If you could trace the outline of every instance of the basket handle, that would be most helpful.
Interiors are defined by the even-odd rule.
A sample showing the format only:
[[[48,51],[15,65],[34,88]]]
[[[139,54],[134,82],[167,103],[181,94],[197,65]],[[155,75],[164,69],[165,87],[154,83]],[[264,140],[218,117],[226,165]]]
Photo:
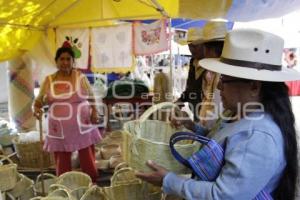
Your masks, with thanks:
[[[122,162],[120,163],[115,167],[114,172],[116,172],[121,169],[129,166],[128,165],[126,162]]]
[[[98,196],[99,199],[109,199],[105,193],[104,192],[102,187],[99,187],[95,185],[90,187],[89,188],[86,192],[81,198],[81,200],[88,200],[87,197],[92,193],[93,193],[98,190],[101,195],[103,195],[102,198],[101,197],[99,198]]]
[[[60,189],[55,190],[49,194],[48,193],[48,197],[55,196],[55,194],[61,192],[65,193],[68,199],[72,199],[72,197],[70,193],[67,189],[62,188],[58,188]]]
[[[50,185],[48,194],[58,189],[63,189],[67,190],[69,189],[65,186],[61,184],[57,184],[55,183]]]
[[[9,192],[4,193],[9,197],[10,200],[16,200],[16,198]],[[0,193],[0,195],[1,195],[1,194]]]
[[[171,102],[164,102],[157,104],[153,105],[148,109],[140,116],[139,121],[142,122],[148,119],[152,114],[161,109],[166,108],[170,108],[168,107],[175,108],[177,107],[177,105]]]
[[[169,143],[171,152],[175,158],[177,160],[184,165],[189,168],[191,168],[191,167],[188,161],[179,154],[176,150],[174,146],[176,143],[182,140],[191,140],[196,141],[202,144],[207,144],[212,140],[208,138],[194,133],[186,132],[175,132],[171,137]]]
[[[58,178],[54,175],[49,173],[42,173],[44,174],[39,174],[36,179],[36,182],[39,182],[41,178],[45,178],[46,177],[55,179]]]
[[[9,157],[2,155],[0,155],[0,162],[7,160],[9,163],[10,164],[14,164],[14,163]]]
[[[118,174],[125,172],[131,171],[135,171],[133,169],[129,167],[124,167],[126,168],[122,168],[114,172],[113,176],[111,178],[111,184],[114,185],[115,180]]]

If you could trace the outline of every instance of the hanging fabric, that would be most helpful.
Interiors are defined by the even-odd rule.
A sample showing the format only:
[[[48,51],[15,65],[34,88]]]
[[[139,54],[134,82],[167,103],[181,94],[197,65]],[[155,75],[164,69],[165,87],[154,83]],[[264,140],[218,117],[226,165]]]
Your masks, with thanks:
[[[75,68],[83,69],[87,69],[88,65],[89,47],[89,30],[88,28],[78,29],[59,29],[59,27],[56,31],[56,46],[57,48],[64,47],[71,47],[74,52],[76,61]]]
[[[143,24],[139,22],[135,22],[133,25],[134,43],[134,54],[137,55],[149,55],[157,53],[168,50],[169,48],[168,41],[168,37],[166,29],[166,21],[165,19],[161,19],[154,22],[150,24]]]
[[[123,72],[132,71],[133,62],[132,47],[132,24],[125,24],[123,25],[115,26],[111,27],[93,28],[91,31],[91,40],[92,70],[94,72],[108,72],[106,71]]]

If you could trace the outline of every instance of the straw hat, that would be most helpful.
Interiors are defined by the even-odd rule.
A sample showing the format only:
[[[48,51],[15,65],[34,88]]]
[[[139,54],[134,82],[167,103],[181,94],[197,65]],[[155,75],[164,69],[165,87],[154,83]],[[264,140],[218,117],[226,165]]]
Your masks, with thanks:
[[[226,36],[222,53],[221,58],[211,58],[200,60],[199,64],[204,68],[212,71],[230,76],[254,80],[283,82],[284,81],[300,80],[300,73],[293,69],[282,67],[282,57],[284,42],[282,38],[276,35],[266,32],[254,29],[241,29],[229,32]]]
[[[227,32],[226,23],[224,22],[210,21],[208,22],[207,22],[203,28],[192,28],[188,29],[187,35],[187,39],[185,40],[179,40],[178,43],[182,45],[191,44],[191,43],[195,44],[199,44],[211,41],[224,40],[224,38]]]

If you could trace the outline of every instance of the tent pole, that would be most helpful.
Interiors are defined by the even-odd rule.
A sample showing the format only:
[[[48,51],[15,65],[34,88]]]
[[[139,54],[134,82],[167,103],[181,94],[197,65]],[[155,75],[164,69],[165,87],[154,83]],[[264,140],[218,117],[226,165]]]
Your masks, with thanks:
[[[168,14],[165,10],[157,1],[158,0],[151,0],[151,1],[155,6],[157,11],[158,11],[165,17],[169,18],[169,15]]]
[[[122,20],[132,20],[139,19],[137,20],[148,19],[158,19],[159,16],[151,15],[140,15],[142,16],[126,17],[118,18],[114,18],[96,19],[83,21],[79,21],[70,23],[66,23],[55,25],[50,25],[46,28],[50,28],[62,26],[66,26],[82,24],[86,23],[101,22],[105,21]]]
[[[169,27],[169,50],[170,62],[169,60],[170,66],[170,75],[169,88],[170,86],[169,90],[171,94],[172,98],[172,102],[173,100],[173,68],[172,63],[173,65],[172,50],[172,29],[171,24],[172,20],[173,19],[169,18],[168,29]]]
[[[46,29],[45,27],[41,26],[26,25],[22,24],[5,23],[0,23],[0,27],[3,26],[9,26],[19,28],[32,30],[41,31],[45,31]]]

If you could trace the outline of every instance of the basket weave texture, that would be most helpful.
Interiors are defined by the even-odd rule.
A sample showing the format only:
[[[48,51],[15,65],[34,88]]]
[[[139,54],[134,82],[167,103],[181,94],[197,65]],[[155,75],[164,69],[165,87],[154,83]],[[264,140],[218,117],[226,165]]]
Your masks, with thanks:
[[[40,142],[22,143],[20,143],[18,138],[14,138],[13,141],[14,146],[17,153],[17,155],[20,161],[20,166],[22,167],[35,168],[39,168],[40,166],[41,154],[43,157],[43,167],[47,168],[53,165],[53,160],[48,152],[42,151],[42,147]]]
[[[12,164],[14,163],[8,158],[2,155],[0,155],[0,191],[6,191],[14,188],[16,184],[18,179],[17,166],[16,164]],[[8,164],[4,164],[3,162],[8,160]]]
[[[148,117],[159,109],[166,107],[174,107],[173,103],[166,102],[159,104],[155,105],[150,108],[141,116],[139,120],[130,121],[125,123],[123,129],[123,133],[122,154],[125,161],[133,168],[138,170],[147,171],[152,171],[149,167],[145,165],[146,161],[152,160],[158,163],[163,166],[167,169],[174,172],[182,174],[190,173],[190,170],[183,165],[178,162],[173,156],[170,150],[169,143],[170,138],[173,133],[186,130],[184,128],[180,129],[176,129],[171,126],[170,123],[156,120],[147,120]],[[199,147],[197,144],[184,142],[176,145],[175,148],[182,156],[187,157],[191,156]]]

